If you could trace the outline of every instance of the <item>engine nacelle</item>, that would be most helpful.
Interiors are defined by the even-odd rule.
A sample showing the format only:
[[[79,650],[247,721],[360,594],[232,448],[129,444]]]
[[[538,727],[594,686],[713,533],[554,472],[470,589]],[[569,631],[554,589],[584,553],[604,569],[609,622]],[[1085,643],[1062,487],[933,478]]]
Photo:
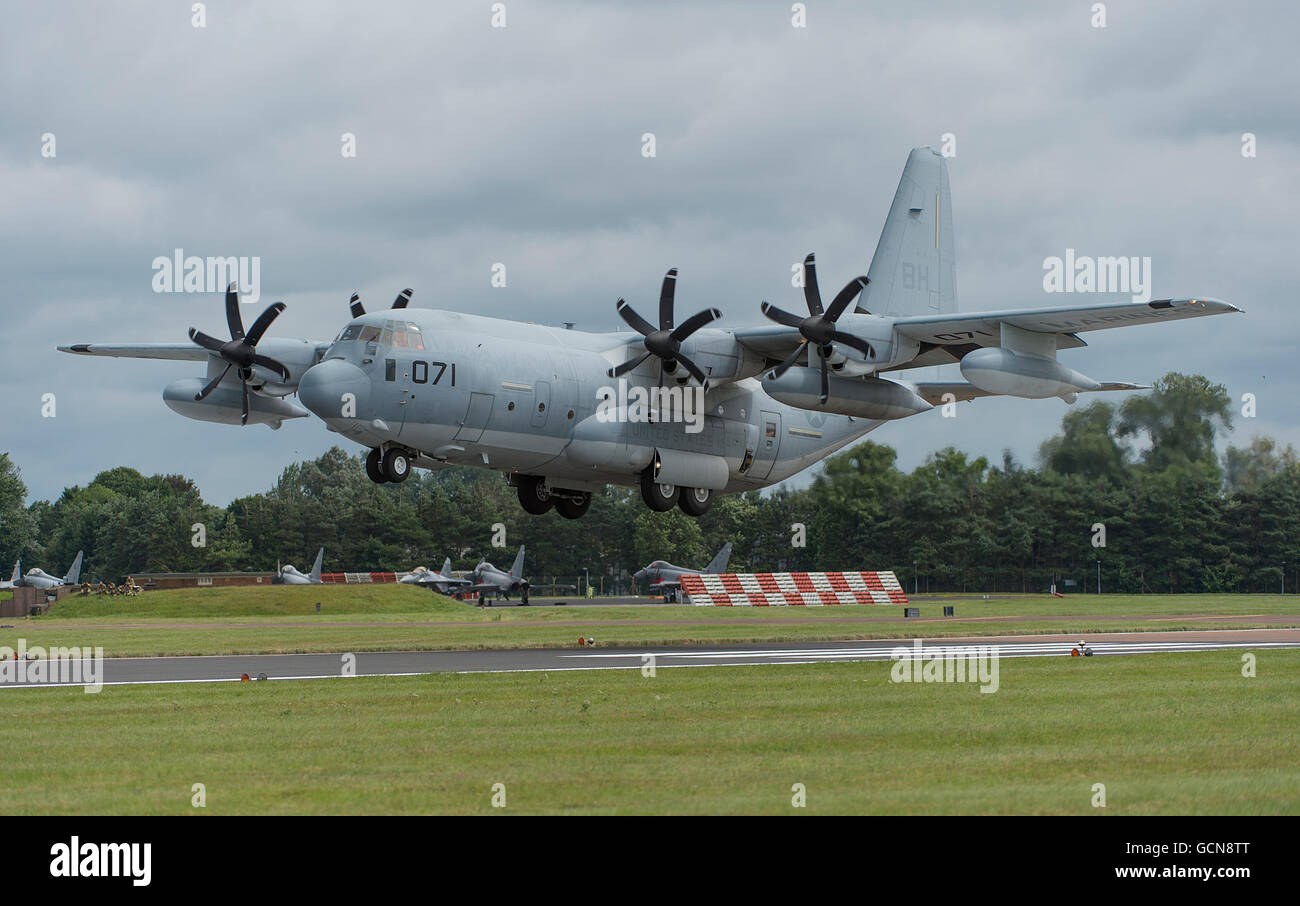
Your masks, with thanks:
[[[976,387],[989,393],[1034,399],[1059,396],[1068,400],[1079,391],[1100,390],[1099,383],[1051,358],[1020,354],[997,346],[970,351],[960,362],[960,370],[964,378]]]
[[[201,402],[194,399],[206,382],[198,377],[173,381],[163,390],[163,399],[167,406],[179,414],[195,420],[237,425],[241,424],[242,406],[242,394],[239,386],[220,385]],[[276,430],[285,419],[306,417],[310,414],[306,409],[286,399],[264,397],[250,390],[248,424],[266,424]]]
[[[829,378],[829,394],[826,404],[820,402],[821,383],[819,368],[792,367],[778,378],[764,378],[762,384],[765,391],[773,398],[788,405],[807,410],[820,411],[876,420],[886,420],[903,418],[934,408],[910,388],[895,382],[878,378],[846,378],[831,374]]]

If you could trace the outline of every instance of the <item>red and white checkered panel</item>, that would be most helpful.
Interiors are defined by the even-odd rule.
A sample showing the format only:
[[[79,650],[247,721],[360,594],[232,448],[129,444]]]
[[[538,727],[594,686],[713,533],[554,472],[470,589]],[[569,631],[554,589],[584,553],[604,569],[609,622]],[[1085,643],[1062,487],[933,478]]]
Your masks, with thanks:
[[[729,574],[706,574],[681,576],[681,590],[690,603],[700,606],[810,606],[852,604],[907,604],[908,600],[894,572],[864,572]]]

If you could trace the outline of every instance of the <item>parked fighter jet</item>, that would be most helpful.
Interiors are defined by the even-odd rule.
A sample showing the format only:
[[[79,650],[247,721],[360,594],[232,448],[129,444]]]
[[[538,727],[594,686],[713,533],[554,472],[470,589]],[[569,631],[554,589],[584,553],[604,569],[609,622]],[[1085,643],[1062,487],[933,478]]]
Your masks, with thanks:
[[[281,567],[277,562],[277,577],[273,580],[273,584],[303,585],[314,584],[321,584],[321,572],[324,548],[320,547],[311,574],[303,574],[291,564]]]
[[[463,464],[502,472],[516,489],[523,509],[537,515],[553,507],[565,518],[582,517],[594,493],[609,484],[638,486],[647,507],[701,516],[719,493],[741,493],[782,482],[884,424],[947,404],[995,395],[1074,402],[1079,393],[1141,389],[1136,383],[1097,381],[1057,361],[1058,350],[1085,347],[1084,332],[1240,311],[1229,303],[1203,297],[1078,304],[959,313],[955,288],[955,246],[947,160],[931,148],[916,148],[907,161],[867,274],[851,279],[824,308],[814,258],[808,254],[802,269],[807,316],[764,303],[758,308],[771,325],[723,330],[711,325],[722,313],[712,306],[682,320],[675,309],[676,269],[669,270],[660,290],[657,319],[647,320],[620,298],[615,310],[634,332],[591,333],[449,311],[409,309],[411,290],[400,293],[389,311],[367,313],[357,294],[351,298],[351,320],[330,343],[263,337],[285,305],[270,305],[245,332],[235,283],[225,295],[229,341],[190,328],[190,344],[75,345],[58,347],[72,354],[185,360],[206,364],[207,375],[175,381],[162,392],[167,405],[186,417],[229,424],[268,424],[314,414],[342,436],[369,449],[366,471],[374,482],[403,482],[413,466],[435,470]],[[908,370],[958,362],[965,381],[923,383],[904,378]]]
[[[530,584],[523,577],[523,568],[525,547],[521,544],[511,569],[507,572],[502,571],[483,558],[470,576],[474,583],[467,590],[478,594],[482,605],[486,602],[487,594],[493,594],[498,599],[503,597],[508,600],[511,592],[520,592],[522,605],[528,605]]]
[[[658,559],[635,573],[634,577],[638,583],[649,583],[653,589],[662,593],[667,601],[674,602],[679,599],[681,576],[686,575],[697,575],[701,573],[721,573],[726,571],[732,547],[731,542],[727,542],[703,570],[694,570],[676,566]]]
[[[447,594],[450,589],[457,589],[473,584],[469,579],[452,577],[450,572],[451,566],[451,559],[447,556],[440,572],[435,572],[423,566],[414,568],[411,572],[398,581],[403,584],[410,584],[432,588],[443,594]]]
[[[19,560],[15,562],[11,581],[0,581],[0,589],[23,587],[33,587],[47,589],[65,585],[74,585],[78,582],[83,558],[83,552],[79,551],[67,574],[61,579],[50,575],[38,568],[31,568],[25,576],[21,574],[21,564]]]

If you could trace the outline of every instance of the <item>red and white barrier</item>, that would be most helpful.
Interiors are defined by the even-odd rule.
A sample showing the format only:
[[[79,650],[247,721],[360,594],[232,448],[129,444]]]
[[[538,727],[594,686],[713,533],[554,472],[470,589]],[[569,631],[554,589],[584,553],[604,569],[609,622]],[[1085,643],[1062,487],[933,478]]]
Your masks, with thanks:
[[[810,606],[867,604],[890,605],[908,604],[908,600],[893,571],[864,571],[860,572],[842,572],[685,575],[681,577],[681,591],[689,603],[699,606]]]

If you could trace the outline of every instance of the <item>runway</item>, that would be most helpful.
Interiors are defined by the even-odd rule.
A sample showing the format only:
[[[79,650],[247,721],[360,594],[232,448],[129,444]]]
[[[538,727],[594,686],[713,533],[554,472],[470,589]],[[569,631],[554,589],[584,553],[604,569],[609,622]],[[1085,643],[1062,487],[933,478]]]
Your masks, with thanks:
[[[547,671],[658,669],[755,665],[779,665],[890,660],[901,647],[912,657],[917,652],[915,639],[838,642],[600,648],[559,648],[456,651],[413,651],[305,654],[104,658],[102,675],[105,686],[121,685],[241,681],[246,673],[251,680],[321,679],[354,676],[404,676],[443,673],[481,673]],[[1086,637],[1087,644],[1096,656],[1215,651],[1233,649],[1256,651],[1281,648],[1300,648],[1300,629],[1258,629],[1252,630],[1110,633]],[[927,658],[957,648],[995,645],[1000,658],[1068,656],[1081,639],[1071,636],[1018,636],[921,640],[920,657]],[[60,684],[0,682],[0,688],[37,688]],[[83,685],[80,681],[61,685]]]

